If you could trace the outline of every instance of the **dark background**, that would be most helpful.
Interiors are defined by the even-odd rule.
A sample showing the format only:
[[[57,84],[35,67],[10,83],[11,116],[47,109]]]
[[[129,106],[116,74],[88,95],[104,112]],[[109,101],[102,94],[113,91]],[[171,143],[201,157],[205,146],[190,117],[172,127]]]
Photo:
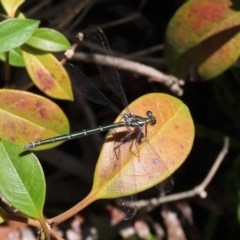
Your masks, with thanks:
[[[171,203],[164,205],[177,213],[188,239],[237,239],[239,232],[239,224],[237,213],[239,206],[239,172],[240,168],[239,147],[240,111],[239,103],[240,99],[240,78],[238,65],[236,65],[219,77],[210,81],[205,82],[199,81],[187,82],[183,88],[185,92],[181,98],[188,106],[194,119],[196,130],[196,137],[192,151],[183,166],[173,174],[174,187],[171,193],[187,190],[199,184],[208,172],[223,145],[223,136],[231,136],[231,144],[229,153],[207,189],[208,196],[205,200],[197,197],[183,201],[192,209],[193,223],[189,223],[179,209],[177,203]],[[92,24],[102,27],[109,40],[112,50],[117,56],[128,57],[133,54],[157,45],[164,47],[164,37],[167,26],[174,13],[184,2],[179,0],[171,1],[163,0],[133,1],[123,0],[81,1],[77,0],[61,1],[57,0],[39,1],[28,0],[20,9],[27,17],[41,20],[41,26],[53,28],[64,34],[70,42],[74,42],[76,34]],[[36,153],[43,165],[47,179],[47,196],[45,210],[45,214],[50,217],[62,212],[84,198],[91,188],[93,173],[104,135],[96,135],[66,143],[55,149]],[[95,125],[106,124],[113,121],[117,115],[110,110],[87,101],[78,99],[73,103],[56,101],[66,113],[70,121],[72,130],[86,129]],[[175,95],[164,86],[128,72],[120,71],[124,86],[129,102],[144,94],[151,92],[163,92]],[[108,213],[105,209],[106,204],[115,202],[108,200],[102,200],[93,204],[81,213],[87,221],[86,229],[95,224],[98,219],[104,219],[108,224]],[[133,59],[156,68],[167,73],[163,50],[157,51]],[[97,72],[93,71],[91,64],[76,63],[90,78],[97,78]],[[161,206],[148,213],[153,221],[160,222],[165,229],[161,213]],[[139,198],[157,197],[158,191],[154,189],[138,195]],[[113,101],[117,100],[110,91],[105,88],[103,83],[99,83],[99,88]],[[118,228],[113,228],[116,233],[101,239],[119,239]],[[34,86],[31,91],[40,93]],[[23,77],[27,78],[25,73],[21,72]],[[119,103],[118,108],[124,108]],[[141,219],[145,216],[139,213]],[[62,228],[68,228],[63,223]],[[109,231],[110,225],[104,231]]]

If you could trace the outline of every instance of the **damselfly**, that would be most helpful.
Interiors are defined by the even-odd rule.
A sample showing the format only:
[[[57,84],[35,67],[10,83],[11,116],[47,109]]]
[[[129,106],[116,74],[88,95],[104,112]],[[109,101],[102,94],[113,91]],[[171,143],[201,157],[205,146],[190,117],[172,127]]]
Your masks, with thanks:
[[[24,150],[26,150],[47,144],[51,144],[52,143],[66,141],[71,140],[98,133],[111,130],[112,129],[122,127],[129,127],[140,128],[148,124],[153,125],[155,125],[156,121],[156,119],[153,115],[151,111],[147,111],[146,113],[146,117],[143,117],[131,114],[131,113],[127,114],[126,112],[123,117],[123,121],[106,125],[105,126],[101,126],[94,128],[86,130],[84,130],[72,133],[54,137],[53,138],[45,139],[34,142],[29,143],[24,146]]]

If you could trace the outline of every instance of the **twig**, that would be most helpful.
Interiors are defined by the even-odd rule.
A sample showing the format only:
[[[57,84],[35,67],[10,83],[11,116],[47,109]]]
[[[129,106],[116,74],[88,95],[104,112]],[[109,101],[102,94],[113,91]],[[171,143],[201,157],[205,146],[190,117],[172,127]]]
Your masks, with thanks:
[[[1,217],[6,220],[9,221],[21,222],[32,226],[37,228],[38,229],[42,230],[42,227],[39,221],[34,219],[33,219],[23,216],[15,214],[9,213],[2,211],[1,212]],[[63,238],[61,238],[55,229],[50,228],[46,230],[49,231],[50,235],[54,237],[57,240],[63,240]]]
[[[127,16],[116,20],[108,23],[102,24],[99,25],[99,27],[103,28],[101,29],[105,29],[117,26],[124,24],[125,24],[132,21],[137,19],[137,18],[142,15],[137,11],[138,12],[135,12]]]
[[[218,155],[215,161],[207,175],[200,184],[194,187],[193,189],[179,193],[165,196],[161,196],[160,198],[155,198],[148,200],[141,200],[137,202],[137,206],[140,208],[150,207],[153,208],[167,202],[170,202],[179,200],[193,197],[197,195],[198,195],[202,198],[206,198],[207,196],[206,188],[209,184],[215,175],[220,165],[228,152],[229,146],[229,137],[225,137],[224,140],[224,144],[222,149]],[[125,203],[129,206],[132,206],[133,203]],[[136,204],[135,202],[134,205]]]
[[[46,1],[41,1],[37,2],[34,6],[24,13],[28,16],[36,16],[37,13],[42,11],[42,9],[47,7],[47,4],[48,6],[51,2],[51,0],[44,0]]]
[[[136,59],[136,58],[141,56],[145,56],[149,54],[153,53],[157,51],[162,51],[164,49],[164,45],[163,44],[159,44],[154,46],[153,46],[146,49],[144,49],[140,51],[129,54],[126,56],[130,59]]]
[[[57,26],[56,28],[59,29],[63,29],[64,27],[71,26],[70,24],[72,20],[78,16],[79,16],[80,13],[84,11],[85,8],[87,8],[87,6],[91,6],[93,5],[95,1],[91,0],[81,0],[83,1],[79,1],[77,5],[74,8],[70,7],[71,10],[66,12],[65,14],[64,21],[60,22]]]
[[[148,78],[152,81],[160,82],[161,83],[165,85],[173,92],[179,96],[183,95],[183,90],[181,87],[184,83],[184,81],[175,77],[171,75],[165,74],[149,66],[133,61],[125,59],[118,57],[113,57],[107,56],[100,54],[88,54],[81,52],[77,52],[72,56],[72,60],[73,59],[86,62],[93,62],[97,64],[107,65],[111,65],[120,69],[128,70],[128,71],[136,73],[140,75],[146,76]]]
[[[136,11],[131,14],[128,15],[121,18],[104,24],[100,24],[99,27],[101,27],[103,29],[110,28],[121,25],[131,22],[138,20],[136,19],[140,17],[141,17],[142,14],[141,11],[145,5],[147,1],[146,0],[142,0],[144,1],[141,1]]]
[[[79,10],[76,13],[74,17],[70,19],[73,20],[75,17],[75,21],[71,24],[67,24],[67,26],[65,23],[65,27],[68,26],[69,26],[68,29],[69,32],[78,26],[90,10],[94,5],[96,3],[95,0],[90,0],[85,3],[85,6],[83,5],[84,6],[80,6],[82,4],[80,1],[79,5],[80,3],[79,7],[78,6]],[[82,12],[80,16],[80,13],[81,11],[83,11]],[[82,10],[81,10],[81,7],[82,7]],[[72,15],[71,13],[70,15]]]
[[[182,86],[184,85],[184,81],[181,79],[179,79],[174,76],[162,73],[154,68],[135,61],[130,60],[114,56],[115,57],[98,53],[92,54],[80,52],[75,52],[79,42],[84,43],[84,35],[81,31],[77,35],[78,43],[74,43],[71,48],[65,52],[65,57],[61,61],[62,64],[65,64],[68,59],[70,59],[87,62],[114,67],[132,72],[136,74],[142,75],[153,81],[159,82],[163,84],[169,88],[174,93],[179,96],[183,96],[183,91]],[[94,48],[99,48],[94,43]],[[92,44],[88,42],[88,47],[92,45]]]

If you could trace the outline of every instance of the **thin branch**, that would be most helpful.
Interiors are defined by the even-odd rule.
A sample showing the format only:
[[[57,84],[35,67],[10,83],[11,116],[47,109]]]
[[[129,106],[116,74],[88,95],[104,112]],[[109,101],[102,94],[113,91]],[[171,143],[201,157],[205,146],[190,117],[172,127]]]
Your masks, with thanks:
[[[125,17],[118,19],[114,21],[103,24],[100,24],[99,27],[101,27],[103,29],[111,28],[117,26],[122,25],[137,19],[141,14],[139,12],[135,12]]]
[[[86,62],[93,62],[97,64],[107,65],[111,65],[120,69],[122,69],[141,75],[146,77],[152,81],[160,82],[166,86],[173,92],[179,96],[183,95],[183,90],[181,87],[184,83],[184,81],[175,77],[171,75],[165,74],[149,66],[133,61],[125,59],[119,57],[106,57],[105,55],[99,54],[88,54],[81,52],[77,52],[72,56],[72,60],[73,59]]]
[[[83,1],[79,1],[78,3],[74,8],[70,7],[68,11],[66,12],[64,17],[64,21],[60,22],[57,26],[56,28],[59,29],[63,29],[64,27],[71,26],[71,24],[70,24],[73,20],[75,18],[82,12],[84,12],[84,9],[88,9],[88,7],[93,5],[96,2],[92,0],[81,0]],[[82,20],[82,17],[81,18]]]
[[[228,152],[229,146],[229,137],[225,137],[224,140],[224,145],[222,149],[214,163],[209,172],[201,184],[202,188],[205,189],[209,184],[215,175],[220,165]]]
[[[21,222],[27,224],[36,228],[40,230],[42,229],[42,227],[39,221],[34,219],[19,215],[11,213],[6,213],[8,212],[1,211],[1,216],[2,216],[4,220],[10,221]],[[50,235],[54,237],[54,238],[58,240],[62,240],[64,239],[60,237],[58,233],[55,229],[50,228],[46,230],[49,231]]]
[[[79,43],[74,43],[70,49],[65,52],[65,57],[61,61],[62,64],[65,64],[68,59],[71,59],[86,62],[94,63],[96,64],[110,66],[125,70],[147,77],[149,80],[159,82],[163,84],[169,88],[174,93],[179,96],[183,96],[183,91],[182,87],[184,84],[183,80],[171,75],[165,74],[154,68],[144,64],[134,61],[114,56],[107,56],[103,54],[96,53],[92,54],[80,52],[76,52],[76,49]],[[77,36],[78,41],[83,43],[84,37],[83,33],[79,32]],[[91,45],[91,43],[87,43],[87,45]],[[96,47],[98,46],[94,46],[94,48]]]
[[[34,6],[24,13],[28,16],[35,16],[37,13],[42,11],[42,9],[46,8],[48,4],[49,5],[51,2],[51,0],[44,0],[46,1],[41,1],[37,2]]]
[[[142,50],[140,51],[135,52],[127,55],[127,58],[130,59],[136,59],[137,57],[149,55],[149,54],[154,53],[157,51],[162,51],[164,49],[164,45],[163,44],[159,44]]]
[[[159,198],[155,198],[148,200],[143,200],[137,201],[137,206],[140,208],[148,207],[153,208],[160,205],[161,204],[165,203],[179,200],[193,197],[197,195],[198,195],[202,198],[206,198],[207,197],[207,193],[206,188],[209,184],[215,175],[221,164],[228,152],[229,148],[229,137],[225,137],[224,140],[224,144],[222,149],[218,155],[210,170],[206,176],[200,184],[196,186],[192,189],[179,193],[170,195],[162,196]],[[133,203],[128,202],[130,203],[125,203],[129,206],[132,206]]]
[[[142,14],[141,11],[147,2],[147,0],[142,0],[144,1],[141,1],[136,11],[129,15],[123,17],[114,21],[109,22],[104,24],[100,24],[99,27],[101,27],[103,29],[110,28],[121,25],[131,22],[135,20],[136,22],[137,18],[141,17]]]

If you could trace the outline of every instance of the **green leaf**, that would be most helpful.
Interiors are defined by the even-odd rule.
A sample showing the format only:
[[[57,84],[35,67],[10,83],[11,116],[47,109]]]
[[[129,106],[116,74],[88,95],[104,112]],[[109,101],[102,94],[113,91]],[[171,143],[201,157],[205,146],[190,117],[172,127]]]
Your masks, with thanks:
[[[21,48],[17,47],[19,48],[12,49],[8,52],[9,54],[9,62],[11,66],[20,67],[24,67],[25,65],[25,63],[23,59]],[[3,61],[5,61],[6,55],[5,57],[5,53],[1,52],[0,53],[0,59]]]
[[[239,1],[235,0],[231,1],[227,0],[215,1],[217,0],[188,0],[175,14],[168,26],[166,34],[165,49],[165,53],[168,66],[171,72],[179,77],[184,78],[188,75],[192,67],[195,67],[197,72],[203,80],[211,79],[219,75],[233,65],[239,57],[240,53],[240,45],[238,44],[240,40],[240,22]]]
[[[25,0],[1,0],[1,3],[7,13],[9,17],[14,17],[16,12],[19,7]]]
[[[22,146],[27,143],[38,140],[55,136],[61,135],[69,132],[69,126],[68,119],[60,108],[53,102],[45,98],[38,95],[23,91],[5,89],[1,89],[0,92],[0,138],[3,139],[15,142]],[[46,149],[57,145],[59,144],[50,144],[37,149]]]
[[[26,43],[32,47],[45,51],[54,52],[64,51],[70,48],[71,46],[67,39],[60,33],[58,31],[48,28],[38,28],[34,33],[28,40]]]
[[[69,100],[73,100],[73,95],[71,86],[71,82],[67,73],[64,67],[60,63],[52,54],[43,52],[42,51],[31,48],[24,47],[23,56],[28,73],[32,80],[39,89],[49,96],[53,97],[53,98]]]
[[[28,19],[9,19],[0,23],[0,52],[5,52],[17,47],[21,45],[26,42],[33,33],[37,28],[39,24],[39,21]]]
[[[23,213],[33,218],[38,219],[42,221],[43,217],[43,208],[45,200],[46,188],[44,173],[38,160],[33,153],[19,156],[22,152],[22,147],[14,143],[3,140],[0,143],[0,162],[1,166],[0,177],[0,192],[3,197],[14,207]]]

